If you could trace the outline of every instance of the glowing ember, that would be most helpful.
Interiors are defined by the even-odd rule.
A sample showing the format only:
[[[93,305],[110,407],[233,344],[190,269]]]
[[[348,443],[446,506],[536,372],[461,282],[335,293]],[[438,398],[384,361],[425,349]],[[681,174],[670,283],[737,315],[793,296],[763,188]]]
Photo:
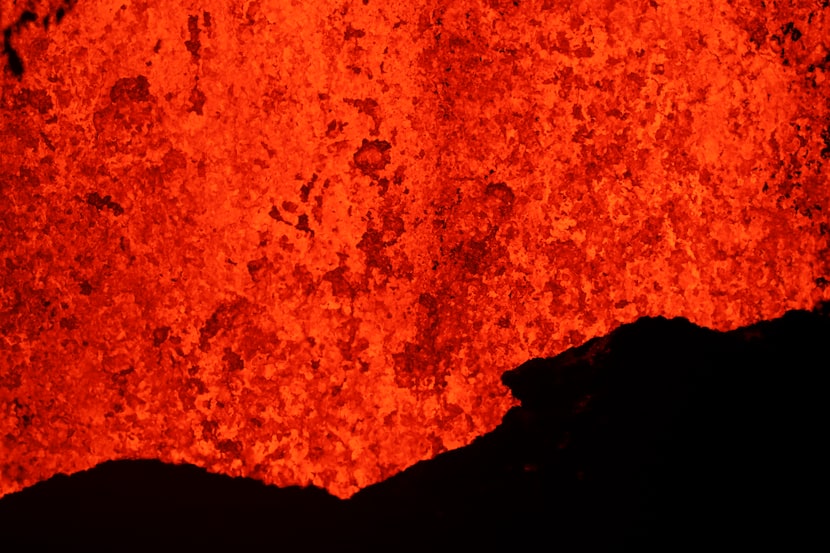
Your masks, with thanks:
[[[496,425],[511,402],[499,376],[532,356],[550,356],[643,315],[683,316],[714,329],[732,328],[830,299],[827,161],[830,157],[829,3],[805,2],[793,9],[753,2],[641,1],[586,3],[539,1],[377,2],[202,2],[177,6],[164,2],[14,2],[0,1],[0,23],[6,28],[0,138],[0,495],[61,472],[71,472],[119,457],[155,457],[280,484],[315,483],[342,497],[448,448],[460,447]]]

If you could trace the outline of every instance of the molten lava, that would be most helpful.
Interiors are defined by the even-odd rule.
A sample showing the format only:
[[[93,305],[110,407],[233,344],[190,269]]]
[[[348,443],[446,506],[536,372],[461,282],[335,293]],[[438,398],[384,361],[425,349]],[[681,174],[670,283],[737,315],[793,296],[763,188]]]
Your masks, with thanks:
[[[830,192],[827,185],[830,154],[830,6],[829,2],[667,1],[576,2],[475,0],[292,2],[287,0],[224,2],[2,0],[0,14],[4,34],[0,142],[0,496],[61,472],[75,472],[109,459],[151,457],[283,485],[313,483],[343,497],[442,451],[462,446],[495,427],[512,401],[499,376],[529,358],[551,356],[644,315],[682,316],[713,329],[730,329],[830,299]]]

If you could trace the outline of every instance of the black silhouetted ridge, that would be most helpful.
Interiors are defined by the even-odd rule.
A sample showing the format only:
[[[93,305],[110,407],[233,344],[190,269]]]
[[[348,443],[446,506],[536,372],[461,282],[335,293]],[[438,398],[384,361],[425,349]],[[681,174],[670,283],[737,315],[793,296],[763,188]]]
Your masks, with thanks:
[[[252,479],[213,474],[193,465],[172,465],[149,459],[108,461],[90,470],[68,476],[59,475],[20,492],[0,499],[0,540],[9,539],[18,545],[68,545],[72,549],[87,549],[94,551],[170,550],[178,545],[207,548],[213,550],[269,542],[274,538],[273,531],[282,528],[286,538],[298,543],[307,537],[302,532],[319,527],[321,520],[336,519],[343,502],[320,488],[280,488]]]
[[[823,517],[814,499],[825,497],[824,472],[829,456],[823,451],[827,405],[823,383],[829,366],[830,320],[827,303],[812,312],[790,312],[781,318],[725,333],[704,329],[683,319],[645,318],[550,359],[533,359],[504,374],[503,381],[523,404],[508,411],[499,427],[468,446],[423,462],[342,502],[316,488],[279,489],[252,480],[215,475],[191,466],[172,466],[153,461],[115,461],[69,477],[59,476],[0,500],[0,537],[18,548],[49,546],[94,551],[159,550],[245,550],[362,551],[489,550],[497,544],[555,551],[691,551],[773,549],[794,551],[827,548]]]

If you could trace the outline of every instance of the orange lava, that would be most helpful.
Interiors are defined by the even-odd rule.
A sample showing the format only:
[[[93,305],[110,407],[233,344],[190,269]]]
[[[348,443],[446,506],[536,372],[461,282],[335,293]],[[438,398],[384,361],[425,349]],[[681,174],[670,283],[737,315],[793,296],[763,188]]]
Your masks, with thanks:
[[[282,485],[315,483],[343,497],[447,449],[457,448],[495,427],[512,401],[499,376],[532,356],[550,356],[644,315],[682,316],[709,328],[730,329],[829,299],[830,9],[827,2],[644,0],[601,2],[435,0],[407,2],[356,1],[0,1],[0,23],[6,28],[0,122],[0,496],[61,472],[75,472],[112,458],[155,457]]]

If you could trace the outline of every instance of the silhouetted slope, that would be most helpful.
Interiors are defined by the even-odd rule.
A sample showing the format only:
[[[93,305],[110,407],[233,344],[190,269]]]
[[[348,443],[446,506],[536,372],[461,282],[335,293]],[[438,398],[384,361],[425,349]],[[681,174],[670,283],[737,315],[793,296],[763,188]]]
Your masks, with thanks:
[[[317,489],[277,489],[249,480],[212,475],[198,468],[145,461],[112,462],[70,477],[58,477],[0,500],[0,534],[19,543],[84,544],[88,550],[123,550],[130,544],[162,550],[188,543],[188,549],[240,549],[258,544],[275,551],[284,548],[310,550],[444,550],[456,543],[467,549],[509,541],[512,549],[537,542],[548,551],[697,551],[773,547],[784,550],[827,547],[821,517],[812,500],[826,495],[823,472],[828,460],[823,448],[827,410],[823,380],[829,364],[830,320],[826,313],[791,312],[782,318],[725,334],[703,329],[681,319],[646,318],[550,359],[533,359],[502,377],[523,405],[508,412],[498,429],[465,447],[417,465],[342,502]]]
[[[817,313],[793,312],[778,320],[726,333],[705,330],[681,319],[646,318],[550,359],[534,359],[505,374],[503,379],[523,405],[508,413],[499,429],[467,447],[428,461],[352,497],[353,507],[370,510],[388,538],[404,534],[428,547],[433,537],[424,527],[452,533],[456,540],[480,546],[499,541],[531,545],[537,541],[554,551],[694,551],[776,545],[786,550],[820,537],[819,514],[807,499],[826,492],[822,475],[828,459],[822,448],[827,409],[823,383],[829,365],[830,319]]]
[[[279,488],[266,485],[256,480],[213,474],[192,465],[169,465],[153,460],[107,461],[91,470],[69,476],[59,475],[20,492],[0,499],[0,540],[15,547],[7,549],[0,545],[0,551],[16,551],[26,547],[37,550],[44,546],[68,546],[70,550],[99,551],[189,551],[210,550],[245,551],[260,544],[298,545],[307,543],[311,536],[321,548],[331,543],[318,531],[338,518],[343,502],[318,488]]]

